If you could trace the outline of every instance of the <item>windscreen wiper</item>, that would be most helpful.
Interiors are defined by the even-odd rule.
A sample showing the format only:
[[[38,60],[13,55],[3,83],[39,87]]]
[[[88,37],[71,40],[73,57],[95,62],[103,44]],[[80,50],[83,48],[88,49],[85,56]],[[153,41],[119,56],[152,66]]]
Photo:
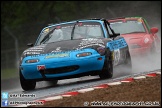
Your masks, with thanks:
[[[51,35],[56,28],[53,28],[42,40],[40,43],[40,44],[46,40],[49,39],[50,33]]]
[[[78,21],[74,24],[71,34],[71,40],[73,40],[74,32],[74,31],[76,24],[80,21]]]

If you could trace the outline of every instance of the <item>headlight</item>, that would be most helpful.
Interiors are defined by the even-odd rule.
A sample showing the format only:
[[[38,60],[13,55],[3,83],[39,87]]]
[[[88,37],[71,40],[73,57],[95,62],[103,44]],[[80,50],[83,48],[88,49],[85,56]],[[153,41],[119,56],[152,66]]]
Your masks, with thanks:
[[[75,55],[78,57],[83,57],[88,56],[93,54],[89,52],[84,52],[86,53],[82,53]]]
[[[97,50],[100,55],[104,55],[105,53],[105,48],[101,47],[98,47]]]
[[[30,60],[26,60],[25,63],[35,63],[40,61],[37,59],[32,59]]]

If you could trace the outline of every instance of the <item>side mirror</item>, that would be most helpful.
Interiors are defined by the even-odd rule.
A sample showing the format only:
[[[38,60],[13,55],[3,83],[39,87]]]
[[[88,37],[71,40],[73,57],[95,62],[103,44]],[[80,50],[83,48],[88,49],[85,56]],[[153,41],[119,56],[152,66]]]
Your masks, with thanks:
[[[28,43],[27,46],[29,47],[33,47],[33,43]]]
[[[152,27],[150,30],[151,33],[154,34],[158,32],[158,28],[156,27]]]

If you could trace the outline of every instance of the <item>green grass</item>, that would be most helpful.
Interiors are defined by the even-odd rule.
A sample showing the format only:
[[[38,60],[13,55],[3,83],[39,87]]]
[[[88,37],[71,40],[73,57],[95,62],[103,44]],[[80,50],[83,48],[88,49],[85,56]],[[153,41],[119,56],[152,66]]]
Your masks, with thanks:
[[[12,68],[8,69],[1,69],[1,80],[6,79],[8,79],[18,77],[18,70],[15,68]]]

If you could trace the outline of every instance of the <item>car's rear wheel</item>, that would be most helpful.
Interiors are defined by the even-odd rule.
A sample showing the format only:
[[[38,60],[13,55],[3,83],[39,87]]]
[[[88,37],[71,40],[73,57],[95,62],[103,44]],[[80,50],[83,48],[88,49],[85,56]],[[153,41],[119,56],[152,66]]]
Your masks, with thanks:
[[[112,56],[111,52],[106,51],[106,55],[105,53],[106,57],[105,55],[105,60],[103,69],[99,75],[101,79],[103,79],[112,78],[113,74],[113,62],[112,58],[111,54]],[[109,54],[108,55],[108,53],[109,53]]]
[[[23,90],[28,91],[26,90],[31,90],[35,89],[36,85],[36,81],[30,81],[25,79],[21,72],[19,72],[20,76],[20,83]]]

